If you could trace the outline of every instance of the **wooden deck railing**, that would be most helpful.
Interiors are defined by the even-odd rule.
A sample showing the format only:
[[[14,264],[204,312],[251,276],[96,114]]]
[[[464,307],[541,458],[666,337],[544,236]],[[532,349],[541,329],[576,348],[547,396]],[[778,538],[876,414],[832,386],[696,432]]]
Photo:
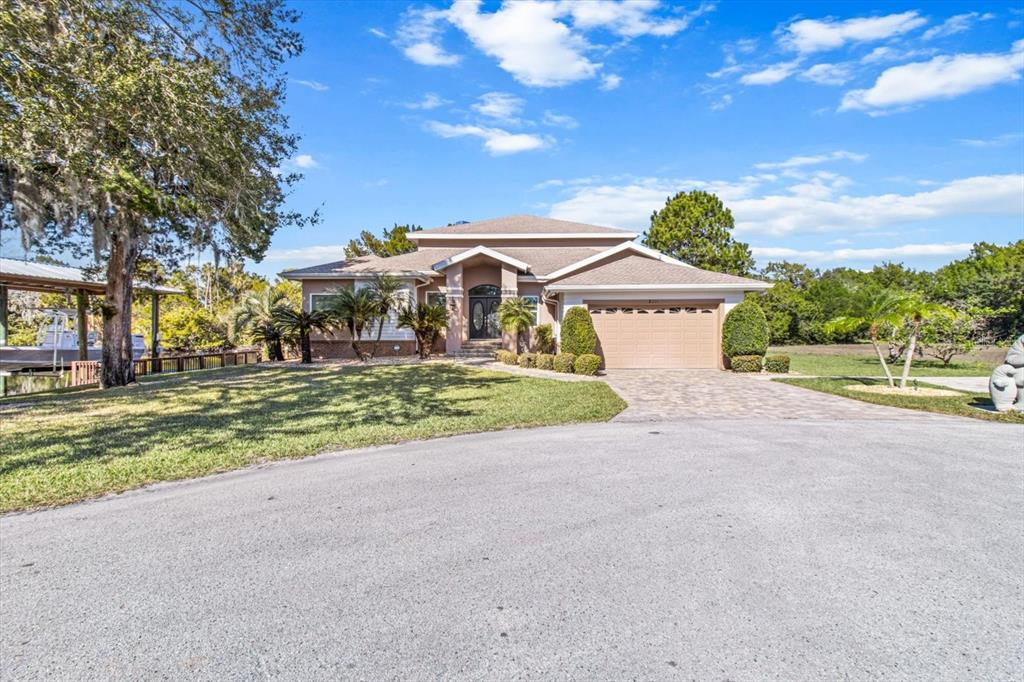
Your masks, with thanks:
[[[235,351],[213,354],[202,354],[149,358],[144,358],[134,361],[135,376],[141,376],[153,374],[185,372],[257,363],[261,361],[260,351]],[[98,383],[99,361],[73,361],[71,365],[71,386],[80,386]]]

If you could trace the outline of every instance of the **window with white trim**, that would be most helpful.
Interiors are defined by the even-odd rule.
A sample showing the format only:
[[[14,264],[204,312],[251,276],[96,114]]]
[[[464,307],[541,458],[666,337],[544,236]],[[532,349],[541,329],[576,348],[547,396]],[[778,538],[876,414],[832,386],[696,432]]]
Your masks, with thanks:
[[[447,305],[447,295],[443,292],[433,291],[435,292],[427,292],[426,300],[428,305],[434,306],[435,305]]]
[[[539,296],[533,295],[527,295],[521,297],[527,305],[527,307],[532,309],[534,313],[534,325],[539,324]]]
[[[310,301],[310,310],[313,311],[323,310],[328,306],[330,299],[334,294],[332,293],[313,293],[309,295]]]

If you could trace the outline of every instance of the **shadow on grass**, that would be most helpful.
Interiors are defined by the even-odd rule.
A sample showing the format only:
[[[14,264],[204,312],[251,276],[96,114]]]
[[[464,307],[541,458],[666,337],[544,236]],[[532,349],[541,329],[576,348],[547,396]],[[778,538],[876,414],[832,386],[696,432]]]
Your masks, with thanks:
[[[511,375],[494,375],[449,365],[418,366],[273,369],[229,373],[225,376],[176,377],[169,382],[84,396],[68,396],[68,400],[37,405],[26,410],[33,415],[58,418],[35,428],[27,425],[4,436],[9,446],[0,448],[0,476],[26,468],[77,463],[92,460],[140,457],[161,449],[189,450],[257,446],[262,442],[306,438],[317,428],[339,443],[346,432],[362,429],[405,431],[424,420],[462,420],[487,417],[495,408],[502,385],[523,382]],[[87,428],[60,428],[59,416],[69,411],[98,413]]]

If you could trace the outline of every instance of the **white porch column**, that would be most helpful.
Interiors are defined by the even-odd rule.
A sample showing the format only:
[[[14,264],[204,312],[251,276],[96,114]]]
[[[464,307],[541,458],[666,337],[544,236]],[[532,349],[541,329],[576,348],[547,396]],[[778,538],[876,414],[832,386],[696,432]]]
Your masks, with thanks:
[[[450,353],[461,349],[464,334],[467,333],[465,297],[463,286],[463,267],[460,262],[447,268],[445,272],[446,276],[447,301],[450,315],[446,339],[446,352]]]
[[[501,278],[500,293],[502,302],[518,296],[518,272],[516,268],[506,263],[502,263],[501,270]],[[516,336],[514,332],[510,333],[502,329],[502,347],[513,352],[518,352],[516,345]]]

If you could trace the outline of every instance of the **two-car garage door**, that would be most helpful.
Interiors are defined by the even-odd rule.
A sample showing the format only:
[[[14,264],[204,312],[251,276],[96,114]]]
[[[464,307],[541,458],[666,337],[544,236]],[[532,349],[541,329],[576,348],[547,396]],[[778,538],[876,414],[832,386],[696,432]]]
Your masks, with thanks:
[[[593,304],[589,306],[598,338],[599,348],[606,368],[717,368],[719,364],[719,304],[676,304],[667,305]]]

